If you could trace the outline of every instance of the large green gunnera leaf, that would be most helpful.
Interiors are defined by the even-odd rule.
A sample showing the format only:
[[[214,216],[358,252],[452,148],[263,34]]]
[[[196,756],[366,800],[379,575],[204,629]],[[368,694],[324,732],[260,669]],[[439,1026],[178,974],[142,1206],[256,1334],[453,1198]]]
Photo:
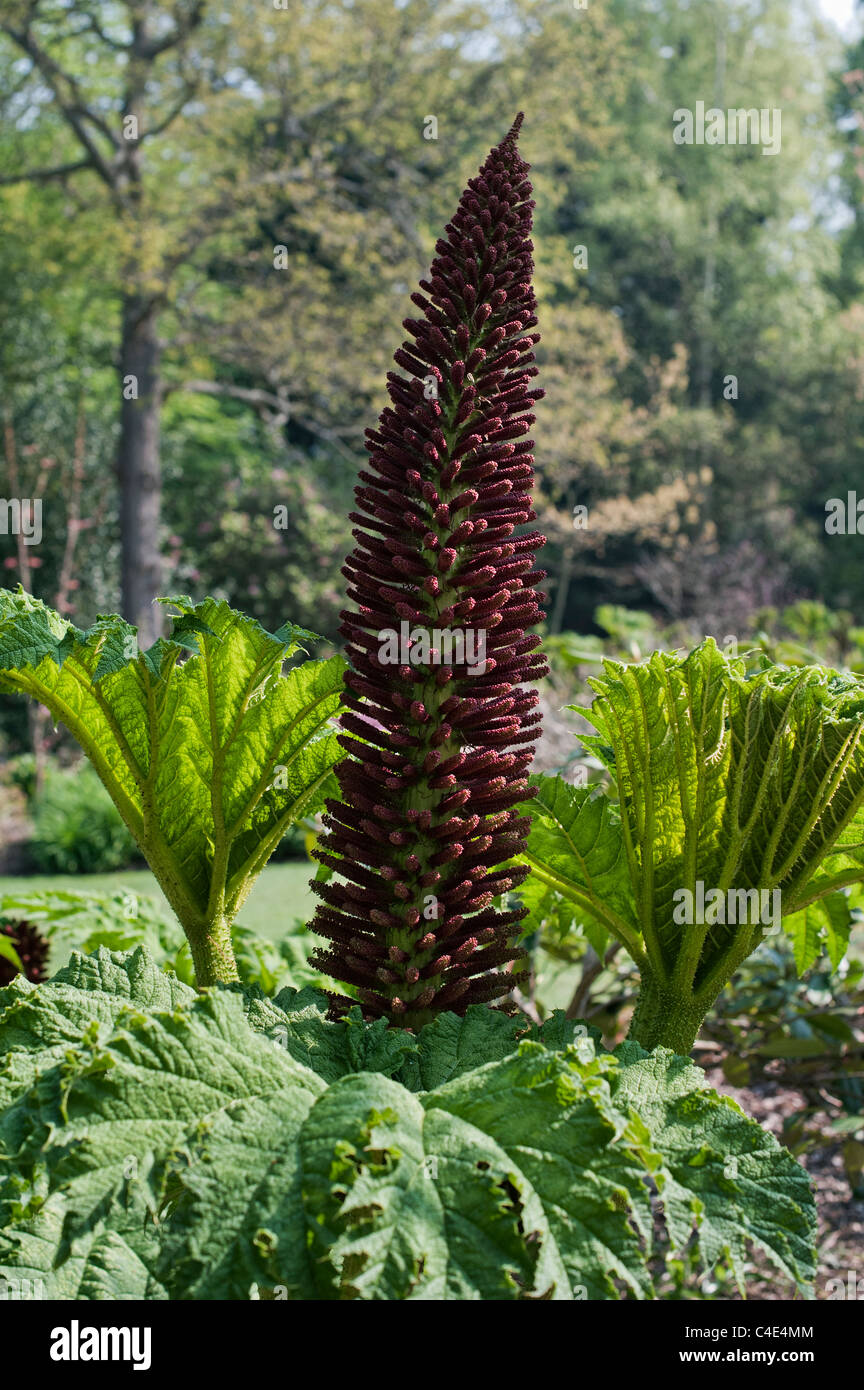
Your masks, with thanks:
[[[32,696],[68,728],[90,759],[146,858],[190,940],[199,984],[237,977],[230,946],[230,925],[258,874],[291,823],[322,805],[333,766],[341,755],[332,721],[339,708],[344,664],[340,658],[300,664],[282,675],[282,665],[311,634],[288,626],[273,634],[220,601],[169,600],[176,611],[173,634],[143,653],[138,650],[135,630],[117,616],[100,618],[90,630],[79,630],[27,593],[0,593],[0,688]]]
[[[848,937],[849,915],[838,895],[864,879],[864,681],[821,668],[769,668],[749,677],[709,639],[687,655],[659,652],[637,665],[604,662],[604,675],[590,681],[597,695],[587,715],[599,732],[582,740],[605,763],[615,782],[617,803],[603,791],[570,788],[559,778],[539,778],[526,859],[541,883],[574,904],[583,920],[594,921],[624,944],[642,971],[643,982],[634,1035],[648,1046],[663,1041],[686,1053],[705,1013],[737,967],[783,920],[795,940],[798,969],[806,969],[825,948],[838,961]]]
[[[124,957],[103,950],[88,958],[78,956],[46,986],[35,987],[19,977],[0,994],[0,1049],[5,1059],[0,1078],[0,1277],[42,1279],[45,1298],[167,1297],[168,1288],[158,1269],[164,1234],[161,1219],[171,1178],[170,1156],[201,1144],[211,1127],[267,1097],[269,1121],[287,1136],[292,1121],[306,1112],[325,1083],[246,1022],[249,1007],[266,1010],[266,1003],[232,990],[202,996],[157,968],[142,947]],[[223,1192],[219,1211],[230,1204],[232,1194]]]
[[[0,994],[0,1278],[42,1280],[47,1298],[497,1300],[651,1298],[656,1261],[695,1240],[707,1268],[724,1255],[740,1280],[753,1243],[802,1289],[811,1280],[813,1207],[807,1176],[786,1151],[730,1103],[706,1089],[700,1069],[662,1049],[650,1056],[633,1043],[608,1054],[579,1026],[557,1015],[538,1028],[475,1006],[462,1019],[444,1014],[414,1037],[353,1016],[331,1023],[315,990],[285,991],[274,1000],[233,985],[198,994],[159,970],[142,949],[77,957],[47,985],[35,987],[19,979]],[[664,1239],[655,1243],[661,1202]]]

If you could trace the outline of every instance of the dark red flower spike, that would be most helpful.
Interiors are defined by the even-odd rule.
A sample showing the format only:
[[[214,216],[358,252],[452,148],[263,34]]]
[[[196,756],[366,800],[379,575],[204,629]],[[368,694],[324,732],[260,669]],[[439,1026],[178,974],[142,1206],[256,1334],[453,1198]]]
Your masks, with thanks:
[[[43,982],[49,951],[49,943],[40,934],[33,924],[26,922],[0,923],[0,933],[10,940],[17,952],[23,968],[23,974],[31,982],[37,984]],[[9,984],[19,972],[14,964],[4,956],[0,956],[0,987]]]
[[[544,394],[533,387],[536,303],[532,285],[531,186],[517,146],[521,115],[465,191],[415,303],[421,317],[404,321],[410,338],[394,356],[401,371],[387,374],[391,403],[368,436],[369,464],[356,490],[355,548],[344,568],[352,608],[341,615],[350,666],[341,741],[348,755],[336,770],[343,799],[330,801],[317,857],[337,873],[330,882],[312,885],[323,900],[311,927],[331,943],[311,958],[326,975],[357,987],[366,1015],[416,1029],[443,1009],[462,1014],[470,1003],[500,1001],[516,982],[510,967],[525,956],[510,940],[523,911],[497,909],[493,901],[523,880],[528,870],[498,868],[524,847],[529,821],[517,808],[532,795],[526,780],[540,726],[534,682],[548,670],[531,629],[542,619],[534,558],[545,537],[518,531],[537,517],[532,507],[534,402]],[[335,1015],[355,1001],[335,993],[330,998]]]

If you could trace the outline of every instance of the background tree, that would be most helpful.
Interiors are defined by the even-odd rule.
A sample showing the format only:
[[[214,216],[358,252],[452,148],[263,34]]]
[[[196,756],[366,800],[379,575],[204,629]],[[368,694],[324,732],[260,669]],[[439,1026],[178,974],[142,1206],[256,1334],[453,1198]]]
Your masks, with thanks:
[[[82,391],[87,424],[88,489],[118,455],[125,508],[110,499],[97,535],[80,536],[79,619],[116,605],[117,568],[126,554],[126,612],[151,625],[154,588],[218,592],[272,625],[290,615],[335,639],[350,492],[362,457],[362,430],[377,413],[391,327],[409,312],[408,290],[430,263],[440,212],[519,107],[528,111],[522,142],[536,188],[537,284],[548,390],[537,463],[553,626],[586,628],[603,598],[657,610],[695,626],[719,622],[735,576],[734,610],[808,594],[853,607],[864,599],[854,538],[825,538],[824,504],[860,472],[860,368],[852,343],[861,302],[856,52],[846,54],[807,0],[723,0],[709,11],[673,0],[650,6],[615,0],[580,11],[544,0],[337,3],[285,0],[285,9],[245,0],[227,9],[163,0],[11,0],[0,27],[2,270],[0,389],[21,449],[67,457]],[[726,105],[783,108],[782,154],[768,159],[758,147],[680,147],[672,141],[673,111],[716,99]],[[33,580],[50,599],[65,545],[62,506],[53,511]],[[133,359],[150,363],[136,400],[117,389]],[[588,506],[588,528],[573,529],[573,506]],[[138,115],[138,138],[125,139],[124,117]],[[3,556],[17,564],[11,539],[0,537]]]
[[[296,337],[296,320],[313,303],[327,328],[328,299],[340,308],[343,334],[355,344],[365,325],[353,311],[368,300],[350,264],[361,228],[376,250],[366,258],[365,275],[399,274],[398,259],[416,237],[413,192],[425,182],[423,124],[433,93],[452,121],[448,159],[453,159],[453,130],[463,139],[469,106],[447,103],[453,76],[452,31],[468,35],[480,22],[467,6],[415,0],[402,8],[383,3],[329,7],[295,1],[276,11],[247,3],[214,14],[203,0],[108,0],[14,0],[0,27],[20,59],[7,67],[6,105],[13,121],[3,183],[69,186],[96,211],[109,248],[103,262],[114,297],[121,396],[117,449],[123,610],[149,641],[160,623],[151,600],[160,587],[161,412],[166,391],[187,374],[191,389],[222,392],[293,421],[297,430],[339,446],[326,412],[328,396],[357,394],[358,378],[331,356],[328,383],[304,368],[311,355]],[[211,357],[255,380],[255,388],[233,381],[203,380],[188,371],[201,363],[202,334]],[[291,286],[276,288],[276,246],[283,246]],[[372,332],[384,324],[373,295]],[[172,380],[166,381],[166,346],[170,344]]]

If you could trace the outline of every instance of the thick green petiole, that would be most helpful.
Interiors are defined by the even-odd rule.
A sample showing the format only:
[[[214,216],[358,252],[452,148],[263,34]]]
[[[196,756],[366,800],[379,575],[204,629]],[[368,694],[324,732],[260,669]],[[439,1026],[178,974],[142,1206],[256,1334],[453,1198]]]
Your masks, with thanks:
[[[681,1055],[687,1055],[691,1051],[705,1015],[689,991],[678,991],[671,985],[659,982],[649,969],[642,974],[638,999],[627,1035],[648,1050],[662,1045]]]
[[[191,952],[198,988],[204,988],[211,985],[236,982],[240,979],[232,944],[230,921],[225,916],[206,923],[199,933],[185,929]]]

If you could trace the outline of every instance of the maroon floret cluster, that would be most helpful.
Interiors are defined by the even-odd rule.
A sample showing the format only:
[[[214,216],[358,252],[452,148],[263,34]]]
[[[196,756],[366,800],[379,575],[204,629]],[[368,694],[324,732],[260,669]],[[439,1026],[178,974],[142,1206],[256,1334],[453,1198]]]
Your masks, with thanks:
[[[28,922],[0,923],[0,933],[7,938],[15,949],[22,964],[24,976],[32,983],[41,983],[45,977],[45,969],[49,952],[49,945],[46,939],[42,937],[34,925]],[[13,962],[0,955],[0,987],[9,984],[19,972]]]
[[[400,371],[387,374],[391,404],[368,435],[369,465],[356,489],[355,548],[344,568],[352,608],[341,615],[350,666],[340,741],[349,756],[336,768],[342,800],[329,800],[318,858],[336,872],[331,881],[314,885],[323,901],[311,926],[331,944],[313,955],[314,964],[333,979],[355,985],[366,1016],[416,1029],[443,1009],[462,1013],[470,1003],[500,1001],[515,987],[513,964],[525,956],[511,941],[523,910],[503,910],[494,901],[524,880],[527,869],[501,867],[523,848],[530,821],[517,808],[533,794],[526,779],[540,725],[534,682],[548,671],[533,629],[541,617],[535,554],[545,537],[519,529],[533,521],[533,405],[544,393],[533,388],[536,303],[532,286],[531,185],[517,147],[521,115],[466,189],[415,302],[421,316],[403,324],[411,337],[394,356]],[[332,1009],[337,1014],[356,1001],[333,993]]]

